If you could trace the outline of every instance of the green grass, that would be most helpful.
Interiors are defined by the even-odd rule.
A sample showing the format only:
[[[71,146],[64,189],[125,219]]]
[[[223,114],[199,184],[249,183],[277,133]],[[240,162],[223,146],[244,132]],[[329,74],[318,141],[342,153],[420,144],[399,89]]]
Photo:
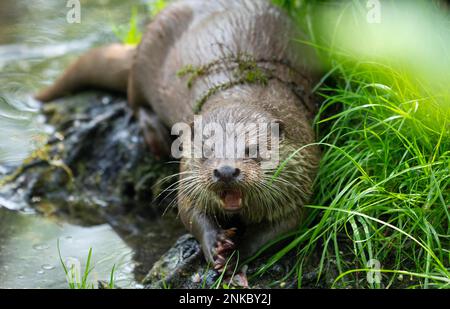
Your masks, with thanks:
[[[137,7],[133,7],[131,12],[131,16],[128,25],[113,26],[113,31],[115,35],[123,44],[130,45],[134,46],[139,44],[142,38],[143,33],[139,28],[139,24],[138,11]]]
[[[373,82],[370,71],[353,70],[349,72],[340,67],[342,77],[335,87],[322,86],[319,92],[325,100],[316,119],[316,128],[323,151],[323,156],[316,183],[314,205],[309,206],[313,222],[305,227],[290,245],[273,257],[266,268],[291,250],[298,250],[297,273],[301,273],[303,264],[314,251],[321,250],[321,258],[318,266],[321,273],[326,271],[327,263],[333,261],[339,274],[332,286],[372,287],[407,286],[416,285],[422,287],[450,287],[449,253],[450,153],[449,127],[446,118],[438,119],[431,127],[420,111],[422,107],[427,110],[427,98],[413,99],[399,95],[401,90]],[[369,284],[361,272],[367,272],[366,266],[373,258],[381,263],[382,285]],[[323,116],[336,105],[340,105],[341,111],[333,116]],[[399,274],[408,274],[414,280],[400,283],[397,279]],[[283,162],[276,173],[282,173]],[[404,92],[411,96],[416,93]]]
[[[439,284],[447,285],[450,281],[449,256],[444,250],[449,245],[449,204],[450,200],[449,183],[450,145],[447,119],[437,119],[432,128],[420,111],[428,109],[429,99],[403,85],[395,84],[399,77],[393,77],[391,70],[386,72],[386,80],[391,79],[391,83],[379,84],[380,78],[374,78],[370,69],[366,71],[359,66],[347,69],[340,65],[337,69],[342,77],[336,87],[321,87],[320,92],[325,101],[316,121],[317,126],[328,123],[329,129],[318,131],[324,151],[316,187],[315,205],[322,205],[318,224],[314,226],[315,236],[308,241],[307,249],[320,237],[324,245],[322,259],[336,260],[336,266],[341,274],[355,268],[364,268],[370,259],[377,259],[386,271],[406,271],[423,275],[415,277],[414,281],[424,287]],[[349,284],[360,287],[376,287],[358,279],[347,272],[336,284],[344,285]],[[337,104],[342,105],[342,111],[333,117],[322,117],[330,107]],[[384,286],[395,285],[396,276],[385,273]],[[341,235],[351,241],[346,244],[337,239]],[[345,258],[341,252],[349,252]]]
[[[150,13],[150,17],[152,17],[152,18],[158,14],[160,12],[168,5],[168,1],[164,0],[154,0],[148,2],[148,9]]]
[[[128,24],[124,25],[113,25],[112,29],[115,35],[120,42],[127,45],[135,46],[139,44],[142,38],[143,34],[142,30],[139,27],[139,20],[138,7],[132,7],[130,19]],[[152,19],[161,11],[167,6],[168,2],[165,0],[153,0],[147,2],[146,8],[148,12],[149,17]]]
[[[231,274],[228,279],[232,282],[233,278],[237,272],[237,270],[239,263],[239,255],[238,251],[233,251],[233,253],[228,257],[224,267],[224,269],[214,283],[212,287],[212,289],[229,289],[233,288],[231,282],[226,282],[225,274],[229,274],[229,271],[232,270]],[[205,273],[207,273],[209,268],[209,264],[207,268],[207,269]],[[232,260],[236,259],[236,261]]]
[[[330,66],[327,80],[319,85],[316,92],[324,100],[314,124],[323,153],[315,188],[315,193],[312,205],[307,206],[310,211],[308,222],[304,223],[290,244],[272,257],[256,276],[264,272],[291,250],[296,250],[298,257],[296,267],[289,276],[298,276],[298,287],[302,286],[301,278],[306,265],[313,263],[319,270],[319,279],[333,279],[326,284],[331,287],[381,288],[397,287],[414,288],[450,288],[450,282],[450,209],[450,140],[449,111],[445,107],[450,101],[449,96],[435,95],[422,84],[404,72],[380,62],[357,61],[323,46],[315,46],[325,53]],[[373,270],[368,263],[375,260],[380,263],[381,282],[369,282],[366,275]],[[273,177],[283,172],[284,161]],[[313,253],[319,254],[318,262],[312,259]],[[283,1],[285,6],[291,8],[289,1]]]

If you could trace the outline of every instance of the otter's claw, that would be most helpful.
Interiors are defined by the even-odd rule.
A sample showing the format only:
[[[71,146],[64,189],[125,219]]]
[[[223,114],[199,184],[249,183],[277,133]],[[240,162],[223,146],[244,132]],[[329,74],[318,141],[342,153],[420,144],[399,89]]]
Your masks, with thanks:
[[[234,237],[236,233],[237,229],[238,228],[229,228],[231,229],[224,230],[221,236],[224,237],[221,239],[225,240],[225,239]]]
[[[237,228],[232,228],[230,229],[221,231],[217,236],[217,240],[215,246],[213,250],[214,264],[214,269],[220,272],[223,272],[225,265],[230,254],[235,248],[235,244],[231,239],[236,233]]]

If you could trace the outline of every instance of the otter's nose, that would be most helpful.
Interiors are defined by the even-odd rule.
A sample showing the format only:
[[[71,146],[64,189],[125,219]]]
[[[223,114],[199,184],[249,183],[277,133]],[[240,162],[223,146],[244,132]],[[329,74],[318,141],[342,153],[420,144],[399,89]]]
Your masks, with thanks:
[[[219,169],[214,169],[213,173],[216,181],[230,182],[234,180],[239,176],[241,172],[239,168],[235,168],[228,165],[227,165],[217,168]]]

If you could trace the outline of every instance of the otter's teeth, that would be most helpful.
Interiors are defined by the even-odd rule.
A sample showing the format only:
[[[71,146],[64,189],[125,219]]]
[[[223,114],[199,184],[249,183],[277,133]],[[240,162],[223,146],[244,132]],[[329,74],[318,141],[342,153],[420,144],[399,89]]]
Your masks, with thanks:
[[[242,206],[242,195],[240,191],[234,190],[236,191],[227,191],[223,194],[221,196],[221,203],[223,207],[227,210],[237,210],[241,208]]]

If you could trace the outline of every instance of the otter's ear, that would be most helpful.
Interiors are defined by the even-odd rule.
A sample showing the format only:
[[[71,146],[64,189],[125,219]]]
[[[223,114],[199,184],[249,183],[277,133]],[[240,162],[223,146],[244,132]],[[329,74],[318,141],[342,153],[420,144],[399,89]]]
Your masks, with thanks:
[[[271,123],[276,124],[278,124],[279,130],[279,134],[280,138],[284,138],[285,128],[285,123],[280,119],[276,119]]]

